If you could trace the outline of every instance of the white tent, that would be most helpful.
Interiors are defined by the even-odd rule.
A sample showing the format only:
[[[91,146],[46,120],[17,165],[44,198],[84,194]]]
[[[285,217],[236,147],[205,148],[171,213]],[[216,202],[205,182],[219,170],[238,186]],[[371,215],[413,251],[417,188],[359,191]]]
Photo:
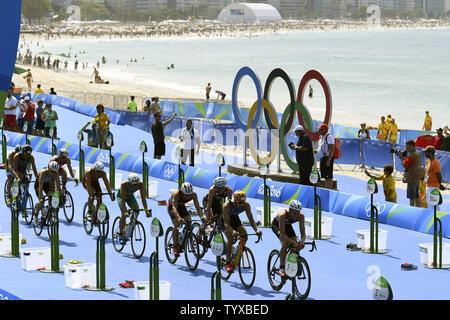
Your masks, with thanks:
[[[217,20],[226,23],[251,23],[255,22],[260,23],[264,23],[281,21],[281,16],[277,9],[269,4],[259,3],[232,3],[224,8],[220,13]]]

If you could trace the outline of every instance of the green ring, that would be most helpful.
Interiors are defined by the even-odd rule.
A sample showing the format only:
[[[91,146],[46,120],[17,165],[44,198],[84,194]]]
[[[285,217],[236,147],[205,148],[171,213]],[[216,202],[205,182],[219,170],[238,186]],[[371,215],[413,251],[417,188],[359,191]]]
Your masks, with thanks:
[[[283,155],[285,161],[290,169],[294,171],[299,172],[299,168],[297,162],[292,160],[288,152],[287,153],[287,148],[285,140],[286,134],[292,130],[294,123],[294,121],[290,127],[288,132],[285,132],[285,126],[287,119],[290,114],[291,110],[291,104],[289,104],[283,113],[280,125],[280,134],[279,141],[280,139],[281,152]],[[310,131],[313,131],[313,121],[310,114],[308,110],[302,103],[297,101],[295,104],[295,110],[301,113],[307,129]]]

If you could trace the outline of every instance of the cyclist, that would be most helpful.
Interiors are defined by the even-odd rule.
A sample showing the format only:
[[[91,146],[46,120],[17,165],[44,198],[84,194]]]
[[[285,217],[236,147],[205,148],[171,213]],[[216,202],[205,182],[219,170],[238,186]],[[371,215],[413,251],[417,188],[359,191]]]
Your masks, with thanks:
[[[296,250],[299,251],[304,248],[305,244],[306,236],[304,223],[305,219],[303,214],[301,213],[302,205],[300,201],[296,200],[291,200],[289,204],[289,208],[283,209],[278,212],[277,216],[273,219],[271,227],[273,231],[279,239],[282,245],[280,251],[280,268],[278,272],[280,276],[285,277],[286,275],[284,267],[286,258],[287,249],[291,246]],[[301,241],[297,243],[297,238],[292,225],[295,221],[299,223],[299,228],[301,235]]]
[[[31,155],[32,151],[31,145],[26,144],[20,152],[15,154],[13,160],[13,167],[12,165],[13,174],[16,179],[20,183],[25,179],[27,179],[27,172],[29,169],[30,164],[36,178],[37,178],[38,174],[36,169],[34,157]]]
[[[88,201],[88,208],[87,219],[91,222],[93,218],[92,209],[94,198],[95,195],[97,198],[97,211],[102,201],[102,197],[101,196],[102,190],[100,186],[99,179],[102,178],[107,190],[110,195],[111,201],[114,201],[114,195],[112,192],[108,178],[104,170],[104,164],[98,160],[94,165],[85,172],[83,178],[83,186],[87,191],[89,196]]]
[[[43,169],[38,173],[34,186],[35,191],[37,197],[39,201],[36,206],[34,215],[33,220],[34,225],[37,225],[39,220],[39,213],[42,209],[44,205],[44,199],[43,190],[47,196],[51,198],[56,188],[59,194],[62,192],[61,187],[58,171],[60,168],[58,163],[52,160],[48,165],[48,167]]]
[[[207,221],[203,215],[199,205],[198,198],[196,192],[194,192],[192,184],[188,182],[184,182],[179,190],[172,192],[171,197],[168,201],[168,212],[171,219],[174,227],[172,235],[173,235],[173,251],[174,255],[178,256],[180,254],[181,250],[178,245],[178,227],[186,221],[191,221],[191,217],[189,213],[186,208],[185,204],[190,201],[193,200],[197,213],[203,222]]]
[[[223,207],[222,202],[225,198],[232,199],[232,189],[227,186],[227,178],[223,177],[218,177],[213,180],[213,185],[203,199],[203,207],[206,213],[207,221],[210,222],[215,219],[219,226],[223,226]]]
[[[246,196],[245,191],[239,190],[233,193],[233,200],[229,200],[224,204],[223,211],[223,218],[225,226],[225,234],[227,238],[226,263],[226,271],[231,272],[233,271],[233,267],[231,263],[232,249],[233,240],[235,236],[240,235],[243,239],[245,243],[248,239],[246,229],[242,224],[241,220],[239,218],[239,214],[245,211],[250,223],[250,224],[259,237],[262,235],[262,232],[258,230],[257,226],[253,218],[250,206],[248,202],[246,202]]]
[[[78,185],[78,179],[74,177],[74,174],[72,169],[71,162],[70,158],[68,158],[68,151],[65,149],[60,149],[58,155],[53,156],[50,161],[55,161],[59,164],[60,168],[59,171],[59,175],[62,179],[62,186],[63,190],[66,190],[67,176],[67,171],[62,167],[66,164],[68,169],[71,176]]]
[[[17,154],[21,151],[22,147],[21,145],[16,145],[15,149],[11,152],[8,154],[6,171],[7,173],[7,193],[9,196],[11,188],[11,187],[14,180],[13,167],[14,160],[14,156]],[[7,201],[8,201],[8,205],[11,200],[8,196]]]
[[[134,195],[135,192],[139,190],[143,206],[147,217],[150,217],[151,215],[147,207],[146,195],[143,182],[141,182],[138,175],[134,173],[132,173],[128,176],[128,180],[123,182],[121,185],[117,195],[117,201],[122,214],[119,223],[119,241],[122,245],[126,244],[127,239],[124,235],[124,231],[126,219],[129,215],[125,203],[133,210],[139,210],[138,203]]]

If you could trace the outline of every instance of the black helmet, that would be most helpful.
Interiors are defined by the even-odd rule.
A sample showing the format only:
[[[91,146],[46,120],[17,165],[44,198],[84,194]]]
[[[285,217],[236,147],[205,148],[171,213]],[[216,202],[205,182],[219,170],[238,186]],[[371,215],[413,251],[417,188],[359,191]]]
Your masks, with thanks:
[[[31,145],[28,144],[26,145],[22,148],[22,153],[27,154],[31,154],[33,150]]]

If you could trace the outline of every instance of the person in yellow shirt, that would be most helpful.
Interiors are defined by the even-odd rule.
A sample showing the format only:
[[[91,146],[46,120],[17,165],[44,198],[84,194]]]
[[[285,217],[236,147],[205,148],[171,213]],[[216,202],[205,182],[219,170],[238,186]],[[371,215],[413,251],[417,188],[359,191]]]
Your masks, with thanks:
[[[371,178],[375,179],[376,180],[382,180],[385,197],[385,201],[393,202],[396,203],[397,201],[397,195],[395,187],[395,181],[392,175],[393,171],[393,166],[391,165],[385,165],[384,168],[384,174],[379,176],[377,176],[371,175],[365,168],[365,173]]]
[[[426,115],[424,120],[424,124],[422,130],[429,131],[431,131],[432,127],[432,118],[429,114],[429,111],[425,111]]]
[[[94,120],[92,120],[92,122],[97,124],[97,141],[101,149],[105,149],[107,148],[106,143],[107,136],[108,136],[110,120],[108,116],[104,111],[104,107],[102,104],[98,104],[100,105],[97,105],[97,113]]]
[[[35,91],[36,94],[43,94],[44,92],[41,88],[41,84],[39,84],[38,83],[37,88]]]
[[[425,181],[426,169],[423,167],[421,167],[420,170],[419,190],[419,207],[424,208],[428,208],[426,193],[427,189],[427,184]]]
[[[389,130],[389,124],[385,121],[385,117],[383,116],[382,115],[380,124],[378,125],[378,129],[377,134],[378,140],[383,141],[387,141]]]
[[[392,118],[390,122],[389,136],[388,141],[395,145],[397,141],[398,128],[394,118]]]

